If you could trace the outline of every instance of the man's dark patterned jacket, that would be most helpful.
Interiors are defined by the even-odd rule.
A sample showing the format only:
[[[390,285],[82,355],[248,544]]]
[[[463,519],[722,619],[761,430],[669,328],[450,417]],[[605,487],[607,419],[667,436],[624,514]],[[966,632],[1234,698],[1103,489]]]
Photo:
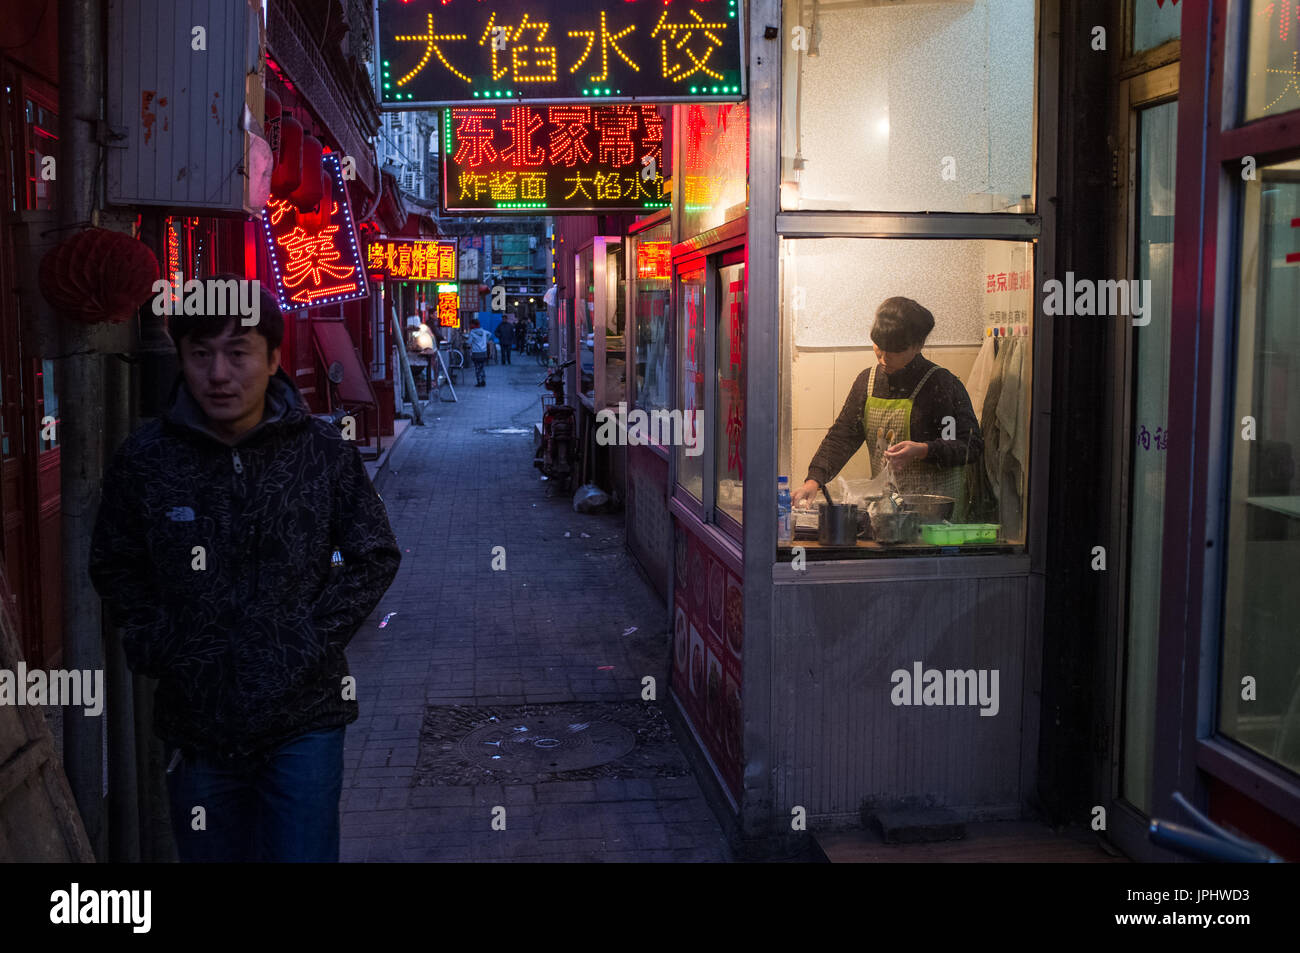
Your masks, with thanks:
[[[154,729],[165,741],[235,761],[252,761],[303,733],[349,724],[359,716],[355,692],[345,692],[343,680],[349,674],[343,649],[393,581],[401,558],[384,506],[369,480],[358,451],[334,426],[311,416],[295,386],[281,368],[269,383],[265,418],[233,446],[222,443],[206,428],[206,417],[179,378],[163,418],[146,422],[122,444],[105,475],[90,559],[90,577],[121,629],[127,661],[134,672],[159,679]],[[331,565],[335,549],[343,565]]]

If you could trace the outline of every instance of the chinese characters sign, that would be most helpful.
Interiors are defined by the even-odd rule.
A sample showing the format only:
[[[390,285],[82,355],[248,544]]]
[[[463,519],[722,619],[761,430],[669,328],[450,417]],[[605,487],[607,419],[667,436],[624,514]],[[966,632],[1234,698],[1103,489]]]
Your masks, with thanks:
[[[457,244],[455,240],[430,241],[400,240],[377,240],[368,246],[366,271],[376,280],[387,278],[432,281],[455,281],[457,277]]]
[[[448,211],[491,211],[536,214],[543,211],[643,211],[669,205],[664,191],[665,119],[658,106],[649,105],[571,105],[470,106],[444,109],[442,119],[444,154],[443,200]]]
[[[329,206],[329,215],[302,214],[287,200],[272,199],[263,210],[262,221],[274,278],[275,293],[281,309],[287,311],[367,297],[369,293],[337,155],[328,153],[323,160],[332,187],[321,201]]]
[[[670,269],[671,255],[671,242],[665,241],[637,241],[637,278],[642,279],[668,279],[671,275]]]
[[[443,327],[459,327],[459,296],[457,292],[440,290],[437,297],[437,316],[439,325]]]
[[[744,97],[740,0],[379,0],[380,100],[385,107],[399,108],[466,103],[494,99],[549,101],[584,99],[737,100]]]

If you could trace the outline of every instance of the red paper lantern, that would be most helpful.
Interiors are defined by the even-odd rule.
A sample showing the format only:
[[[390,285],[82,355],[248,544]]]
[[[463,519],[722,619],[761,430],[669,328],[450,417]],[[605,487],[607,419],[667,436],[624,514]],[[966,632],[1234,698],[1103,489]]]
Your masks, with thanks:
[[[332,217],[333,205],[333,180],[328,170],[322,167],[321,174],[322,197],[316,209],[308,212],[300,213],[299,219],[300,223],[307,232],[314,233],[329,225]]]
[[[301,124],[288,113],[282,115],[280,122],[280,149],[277,163],[274,168],[272,176],[272,197],[279,199],[287,199],[300,185],[302,173],[302,157],[303,129]]]
[[[280,150],[280,127],[282,116],[282,105],[278,95],[268,89],[265,93],[264,120],[264,128],[266,135],[266,140],[270,146],[273,154],[278,161]]]
[[[91,228],[72,236],[50,250],[41,261],[38,277],[41,292],[52,307],[73,319],[85,323],[120,323],[130,318],[153,294],[153,287],[159,276],[159,265],[153,252],[141,242],[123,233],[101,228]]]
[[[320,174],[322,151],[321,143],[313,136],[304,136],[302,144],[302,172],[300,184],[289,196],[290,203],[300,212],[311,210],[320,202],[322,195]]]

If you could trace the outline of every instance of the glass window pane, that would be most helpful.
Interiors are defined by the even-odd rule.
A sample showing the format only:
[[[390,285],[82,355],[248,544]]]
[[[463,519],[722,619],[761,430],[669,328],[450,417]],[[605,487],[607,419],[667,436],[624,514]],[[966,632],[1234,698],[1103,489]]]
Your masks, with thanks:
[[[42,418],[47,417],[53,418],[56,425],[53,430],[56,440],[45,440],[46,428],[44,421],[38,421],[38,431],[40,435],[39,445],[42,453],[60,445],[57,438],[60,410],[54,361],[46,359],[41,361],[42,369],[39,373],[43,395]]]
[[[579,367],[579,390],[581,395],[591,399],[594,393],[594,374],[595,362],[594,353],[595,287],[593,249],[589,246],[578,253],[577,293],[576,297]]]
[[[57,192],[53,166],[47,163],[47,159],[52,159],[57,155],[58,123],[56,114],[33,100],[27,99],[25,105],[25,116],[27,129],[28,163],[27,175],[28,181],[27,208],[32,209],[54,209]]]
[[[969,240],[804,239],[782,241],[783,322],[788,386],[783,392],[780,474],[788,474],[796,491],[810,478],[827,483],[833,499],[868,504],[869,480],[885,470],[881,440],[888,448],[908,440],[926,445],[925,457],[911,462],[899,485],[905,493],[938,495],[953,500],[948,521],[989,526],[953,542],[972,552],[971,544],[1024,543],[1032,362],[1033,263],[1031,245],[1017,242]],[[917,360],[890,374],[878,369],[870,398],[912,403],[868,406],[869,371],[878,362],[869,333],[880,304],[895,296],[911,299],[932,313],[934,325]],[[885,547],[860,542],[853,555],[933,552],[933,545],[905,539]],[[901,414],[893,423],[868,436],[865,412]],[[945,515],[930,509],[918,515],[918,524],[943,523]],[[808,518],[816,522],[816,512],[796,520],[796,541]],[[920,380],[931,364],[939,366],[923,385]],[[916,530],[899,520],[899,532]]]
[[[1244,92],[1243,116],[1245,121],[1283,113],[1300,108],[1300,51],[1300,3],[1251,0],[1247,23],[1247,74]]]
[[[718,300],[721,304],[717,325],[716,357],[717,375],[716,448],[715,453],[716,495],[717,507],[738,522],[742,520],[743,499],[744,413],[744,347],[746,320],[745,264],[738,263],[718,268]]]
[[[668,386],[669,377],[668,360],[670,281],[670,222],[665,223],[641,233],[634,239],[637,259],[637,274],[634,282],[633,303],[636,325],[636,406],[647,410],[669,409],[671,402]]]
[[[971,0],[962,3],[830,4],[813,0],[786,2],[783,91],[782,208],[981,212],[1031,211],[1036,27],[1034,0]]]
[[[1296,474],[1300,436],[1300,324],[1295,317],[1300,294],[1300,164],[1299,160],[1258,169],[1258,180],[1245,182],[1237,343],[1235,401],[1229,442],[1231,455],[1228,514],[1219,731],[1294,771],[1300,771],[1300,638],[1296,637],[1300,608],[1300,479]]]
[[[1124,797],[1145,812],[1150,812],[1151,773],[1154,756],[1155,691],[1165,488],[1170,333],[1177,103],[1172,102],[1142,110],[1137,114],[1139,144],[1136,207],[1136,278],[1151,281],[1149,323],[1133,327],[1132,408],[1131,430],[1135,441],[1131,449],[1130,521],[1123,769],[1121,788]]]
[[[603,399],[606,406],[616,407],[620,401],[626,401],[626,343],[625,332],[626,318],[624,252],[622,243],[606,245],[605,256],[604,281],[605,337],[605,379]]]
[[[713,106],[696,104],[682,106],[675,110],[677,133],[683,144],[683,170],[681,174],[682,206],[682,240],[689,239],[744,215],[748,198],[748,116],[746,103]]]
[[[1137,53],[1154,48],[1179,36],[1181,27],[1181,6],[1173,0],[1135,0],[1133,7],[1133,52]]]
[[[704,372],[706,356],[705,342],[706,324],[704,272],[700,269],[679,275],[678,297],[678,334],[681,345],[678,349],[678,404],[682,412],[683,442],[676,448],[677,483],[697,499],[702,499],[703,475],[703,459],[700,453],[686,453],[688,449],[700,447],[703,436],[703,417],[705,397],[705,383]]]

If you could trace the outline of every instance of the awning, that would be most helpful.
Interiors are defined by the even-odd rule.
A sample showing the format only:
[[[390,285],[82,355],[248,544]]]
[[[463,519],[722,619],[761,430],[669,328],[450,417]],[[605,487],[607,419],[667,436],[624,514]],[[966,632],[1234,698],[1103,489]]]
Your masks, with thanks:
[[[317,351],[327,369],[335,360],[343,366],[343,381],[337,385],[338,398],[345,404],[378,405],[362,363],[343,320],[313,319],[311,323]],[[324,386],[330,386],[327,378]]]

